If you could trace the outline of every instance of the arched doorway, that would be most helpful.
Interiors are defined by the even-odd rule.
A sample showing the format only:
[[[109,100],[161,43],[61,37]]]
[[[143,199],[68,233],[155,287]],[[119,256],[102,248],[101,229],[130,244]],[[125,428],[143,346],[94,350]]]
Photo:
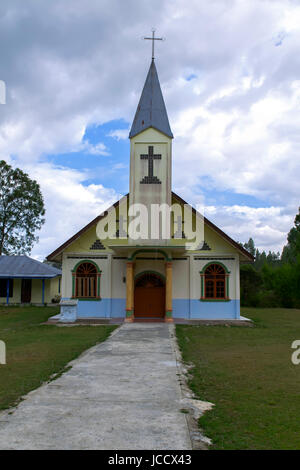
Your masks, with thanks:
[[[137,277],[135,282],[134,303],[134,318],[139,319],[145,318],[146,319],[152,318],[157,319],[165,317],[165,283],[163,277],[158,274],[147,272],[149,273],[144,273]]]

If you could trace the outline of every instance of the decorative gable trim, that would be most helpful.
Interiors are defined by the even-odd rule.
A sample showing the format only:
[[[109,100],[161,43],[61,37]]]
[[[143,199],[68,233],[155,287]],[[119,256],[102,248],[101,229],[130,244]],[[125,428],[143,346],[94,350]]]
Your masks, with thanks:
[[[101,239],[96,239],[96,241],[91,245],[90,250],[105,250],[105,248],[101,241],[99,240]]]
[[[103,213],[95,218],[72,237],[45,258],[49,261],[52,261],[64,251],[69,245],[75,241],[84,233],[92,227],[96,225],[99,221],[106,217],[109,211],[112,207],[117,208],[123,198],[122,198],[111,206],[108,210]],[[245,249],[242,247],[230,237],[210,221],[205,217],[203,217],[205,223],[210,227],[229,243],[236,248],[238,252],[245,256],[250,262],[254,262],[254,257]],[[179,202],[183,204],[189,204],[176,194],[177,193],[172,192],[172,196]],[[200,213],[197,212],[196,209],[192,207],[192,212],[202,217]],[[128,197],[129,194],[127,194],[123,197]]]
[[[211,251],[211,249],[209,245],[204,241],[202,246],[199,251]]]

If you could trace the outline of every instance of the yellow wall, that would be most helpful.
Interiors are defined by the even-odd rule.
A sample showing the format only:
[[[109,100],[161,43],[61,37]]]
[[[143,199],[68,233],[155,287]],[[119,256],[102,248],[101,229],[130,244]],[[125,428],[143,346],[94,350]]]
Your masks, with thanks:
[[[44,303],[50,303],[55,295],[60,295],[58,292],[59,281],[60,275],[55,278],[51,279],[45,279],[45,290]],[[31,302],[29,303],[36,304],[42,304],[42,280],[38,279],[33,279],[32,281]],[[21,287],[22,279],[13,279],[13,297],[9,297],[9,304],[21,304]],[[0,297],[0,304],[6,304],[6,297]]]
[[[107,247],[109,245],[127,245],[128,241],[125,239],[101,240],[106,250],[91,250],[90,248],[98,237],[96,231],[96,224],[84,233],[64,250],[64,253],[80,253],[84,259],[84,254],[88,255],[91,254],[111,253],[113,251]],[[238,253],[237,249],[218,233],[206,224],[204,230],[204,239],[211,249],[208,253],[232,253],[236,254]],[[171,245],[181,245],[185,244],[186,240],[174,239],[170,240]],[[173,199],[172,203],[178,203],[177,199]],[[196,215],[193,213],[193,226]],[[118,218],[118,211],[116,211],[117,216]]]
[[[9,300],[10,303],[18,303],[20,302],[21,292],[21,279],[14,279],[13,282],[13,297],[10,297]],[[6,303],[6,297],[0,297],[0,304],[2,304]]]
[[[102,240],[100,241],[106,249],[99,250],[91,250],[91,247],[99,237],[96,231],[96,224],[85,232],[76,240],[72,243],[64,250],[64,254],[80,254],[83,260],[85,256],[102,254],[107,255],[114,252],[109,247],[115,245],[128,245],[128,240],[118,238]],[[243,260],[243,255],[224,237],[208,225],[204,225],[204,235],[200,233],[202,242],[202,238],[209,246],[211,250],[196,250],[188,251],[188,254],[196,253],[217,255],[222,254],[228,254],[237,255]],[[175,239],[173,238],[167,243],[171,245],[184,245],[188,240],[182,239]],[[196,217],[202,220],[200,216],[194,213],[190,213],[193,221],[193,228],[195,227],[196,223],[195,224]],[[172,204],[179,204],[183,209],[183,204],[173,196],[172,200]],[[116,211],[116,218],[119,219],[119,211],[117,206]],[[117,222],[116,229],[119,228]],[[183,225],[183,232],[184,230],[184,223]],[[173,231],[171,228],[171,234]]]

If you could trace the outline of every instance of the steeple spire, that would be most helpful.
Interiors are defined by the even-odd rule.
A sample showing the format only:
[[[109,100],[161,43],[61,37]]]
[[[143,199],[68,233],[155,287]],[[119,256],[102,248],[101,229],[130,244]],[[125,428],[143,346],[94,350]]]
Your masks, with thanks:
[[[148,73],[142,93],[130,132],[129,137],[131,138],[148,128],[152,127],[170,137],[173,138],[163,97],[154,60],[153,57],[151,63]]]

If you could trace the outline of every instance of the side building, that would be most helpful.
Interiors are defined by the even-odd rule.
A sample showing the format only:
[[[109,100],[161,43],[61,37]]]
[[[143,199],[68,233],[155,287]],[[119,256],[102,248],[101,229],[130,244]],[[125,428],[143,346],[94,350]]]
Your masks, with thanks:
[[[15,256],[6,256],[2,255],[0,258],[0,304],[13,305],[29,304],[38,305],[51,304],[53,301],[58,302],[61,294],[61,280],[62,274],[61,270],[45,263],[42,263],[25,255]]]

